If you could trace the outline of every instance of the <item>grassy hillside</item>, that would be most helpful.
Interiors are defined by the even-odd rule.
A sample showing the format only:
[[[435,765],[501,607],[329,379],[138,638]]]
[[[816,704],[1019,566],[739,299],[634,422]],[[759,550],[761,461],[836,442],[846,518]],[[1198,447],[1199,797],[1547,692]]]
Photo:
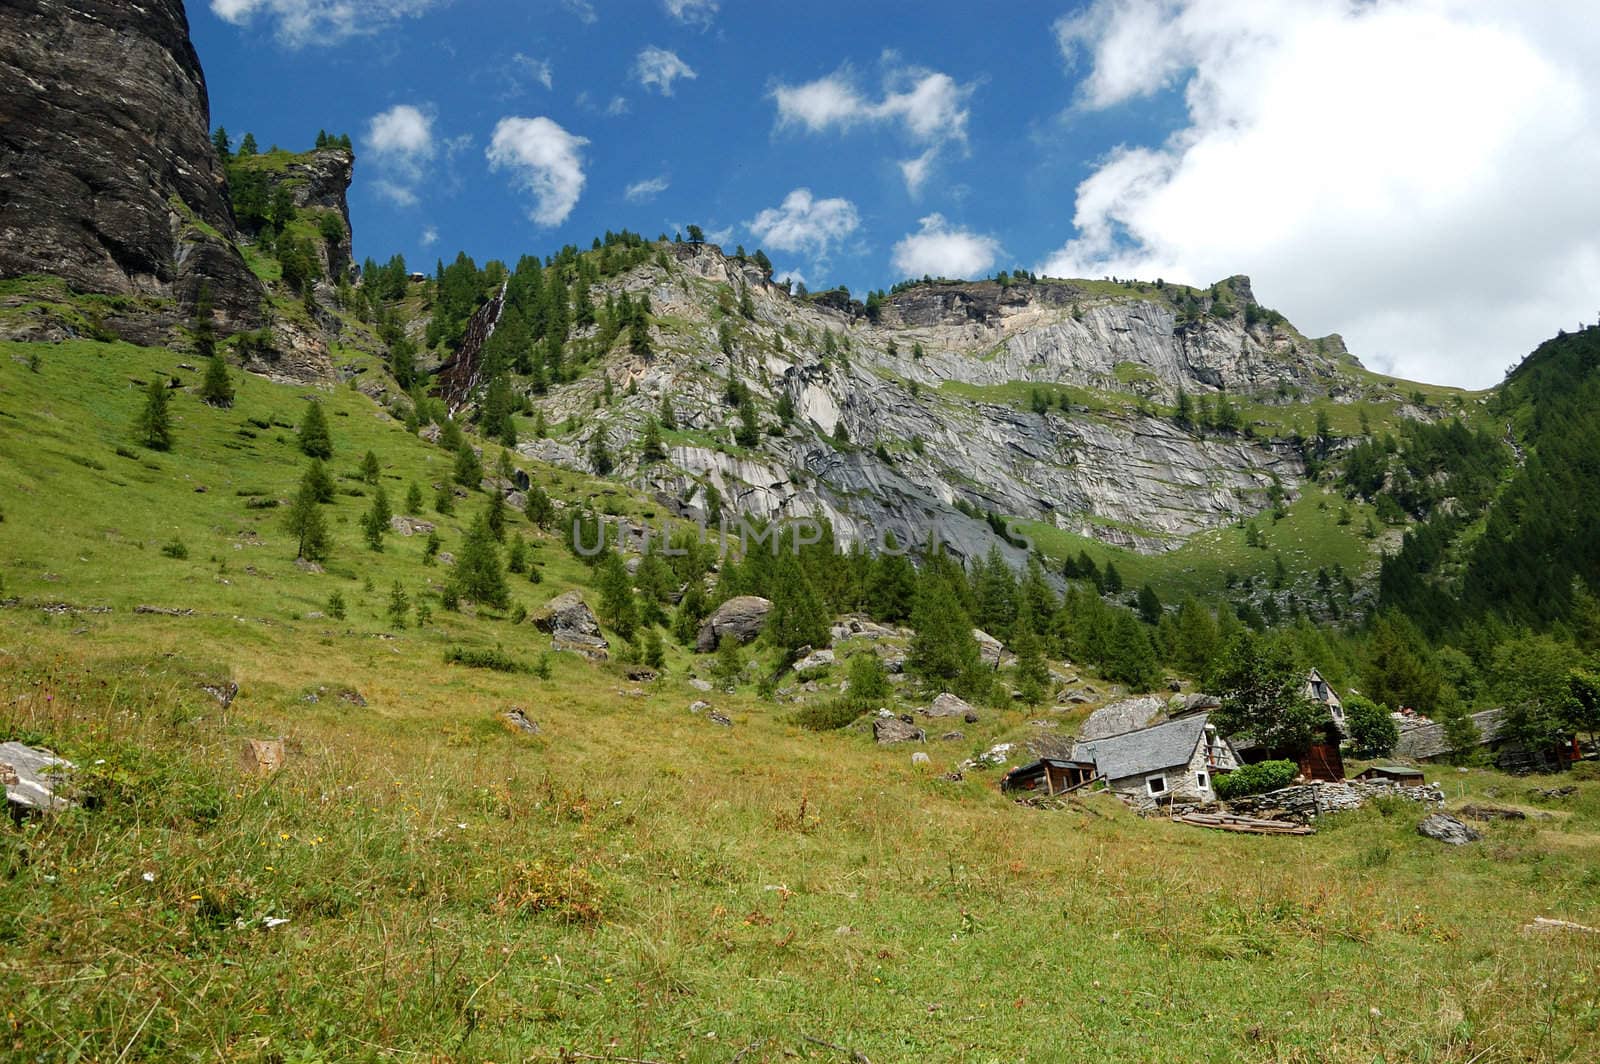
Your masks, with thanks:
[[[9,1052],[26,1059],[844,1060],[853,1051],[873,1060],[1581,1060],[1600,1023],[1594,938],[1519,933],[1536,914],[1600,924],[1600,782],[1560,799],[1539,796],[1546,782],[1475,771],[1442,776],[1454,803],[1484,798],[1529,809],[1535,819],[1489,825],[1483,843],[1450,851],[1414,834],[1420,809],[1394,804],[1329,818],[1313,838],[1244,838],[1134,816],[1098,797],[1050,813],[1018,807],[997,793],[994,769],[940,777],[992,741],[1037,733],[1036,716],[1070,731],[1077,714],[991,709],[959,741],[931,742],[932,771],[915,771],[905,748],[878,749],[861,729],[815,735],[791,724],[789,707],[690,688],[691,655],[673,650],[663,680],[634,684],[619,669],[558,655],[547,679],[443,665],[446,647],[469,644],[534,662],[548,640],[505,615],[443,611],[444,569],[421,565],[422,541],[390,535],[381,554],[366,549],[356,524],[371,496],[340,495],[329,510],[335,550],[323,574],[298,567],[278,509],[256,501],[289,498],[304,465],[292,433],[313,393],[328,407],[340,490],[371,492],[353,473],[371,448],[397,511],[412,480],[430,502],[451,461],[354,391],[283,386],[235,375],[238,404],[224,412],[175,393],[175,450],[152,453],[130,438],[143,380],[200,378],[173,352],[83,341],[0,349],[0,736],[48,745],[81,764],[96,806],[0,828],[0,982]],[[518,517],[545,579],[513,578],[513,599],[530,608],[585,577],[577,561]],[[651,507],[614,486],[522,463],[560,499],[601,498],[641,516]],[[266,781],[240,773],[240,740],[283,735],[287,767]],[[428,626],[391,627],[384,613],[393,583],[435,606]],[[1326,517],[1311,499],[1268,534],[1279,551]],[[484,501],[474,493],[437,521],[448,552]],[[541,725],[536,737],[507,730],[497,716],[515,704]],[[197,685],[227,679],[241,691],[226,711]],[[687,708],[701,697],[730,716],[728,729]],[[348,601],[347,620],[318,617],[335,589]],[[1214,563],[1243,567],[1233,544],[1216,544]],[[182,617],[134,613],[138,604],[195,612]]]

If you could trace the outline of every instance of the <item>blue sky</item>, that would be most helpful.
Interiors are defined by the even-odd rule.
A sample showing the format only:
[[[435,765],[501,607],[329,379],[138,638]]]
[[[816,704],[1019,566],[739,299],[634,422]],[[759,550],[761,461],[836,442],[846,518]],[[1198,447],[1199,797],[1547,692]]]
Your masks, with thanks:
[[[624,226],[651,236],[692,224],[770,257],[816,289],[844,282],[857,294],[918,274],[980,275],[1018,266],[1062,276],[1159,276],[1196,283],[1249,272],[1259,297],[1314,334],[1339,331],[1369,365],[1422,379],[1483,386],[1545,336],[1593,315],[1600,283],[1600,204],[1587,184],[1600,158],[1600,81],[1587,61],[1600,41],[1583,3],[1553,0],[1530,15],[1474,0],[1086,0],[987,7],[941,2],[771,4],[722,0],[189,0],[193,36],[208,75],[214,122],[288,148],[307,148],[319,127],[352,134],[359,157],[351,204],[359,256],[400,253],[424,266],[463,249],[480,261],[551,251]]]

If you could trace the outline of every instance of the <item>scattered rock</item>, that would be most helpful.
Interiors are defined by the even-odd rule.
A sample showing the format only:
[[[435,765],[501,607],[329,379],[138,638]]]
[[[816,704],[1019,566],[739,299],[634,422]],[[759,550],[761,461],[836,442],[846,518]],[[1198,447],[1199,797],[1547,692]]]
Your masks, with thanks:
[[[194,615],[194,609],[178,609],[145,605],[137,605],[134,609],[134,614],[153,615],[172,617],[190,617]]]
[[[966,739],[964,733],[958,730],[954,730],[943,734],[939,737],[941,741],[958,741]]]
[[[1600,928],[1584,925],[1569,921],[1543,917],[1535,917],[1532,922],[1522,928],[1523,933],[1573,932],[1583,934],[1600,934]]]
[[[523,709],[514,706],[501,715],[501,719],[512,730],[527,734],[537,735],[541,733],[540,725],[528,717]]]
[[[730,718],[718,711],[713,710],[708,714],[708,718],[711,722],[720,726],[729,728],[733,727],[733,723]]]
[[[688,682],[693,689],[703,692],[709,692],[714,689],[713,684],[706,680],[699,678],[691,678]]]
[[[906,742],[926,742],[926,734],[924,730],[900,718],[891,715],[879,717],[873,721],[873,732],[875,740],[879,745],[888,745]]]
[[[55,791],[65,779],[65,774],[75,767],[71,762],[57,756],[48,749],[31,747],[19,742],[0,743],[0,779],[4,784],[8,805],[24,812],[48,812],[71,807],[75,804]]]
[[[931,765],[931,760],[928,754],[924,752],[919,751],[912,754],[911,762],[914,767],[922,767]]]
[[[972,724],[978,723],[979,719],[978,714],[972,710],[963,715],[963,723]]]
[[[307,573],[320,574],[325,572],[323,566],[318,563],[307,560],[303,558],[297,558],[294,563],[297,568]]]
[[[1550,788],[1535,789],[1530,793],[1534,796],[1548,800],[1561,800],[1569,797],[1577,792],[1577,787],[1569,785]]]
[[[424,535],[434,532],[437,527],[433,523],[399,514],[391,516],[390,527],[393,532],[406,537],[417,535]]]
[[[693,713],[700,713],[710,708],[710,704],[702,700],[697,700],[688,707],[689,711]]]
[[[285,757],[284,741],[280,739],[264,740],[244,739],[240,749],[240,767],[245,774],[263,777],[269,776],[280,770],[284,763]]]
[[[210,684],[202,683],[197,686],[211,696],[225,709],[229,708],[236,697],[239,689],[237,684],[232,682],[220,684]]]
[[[835,664],[835,652],[831,649],[822,649],[810,652],[796,661],[793,667],[794,671],[801,673],[817,670]]]
[[[731,637],[741,644],[748,644],[762,632],[772,605],[771,601],[757,596],[736,596],[721,604],[702,624],[697,634],[696,649],[703,653],[714,651],[723,637]]]
[[[1527,820],[1527,815],[1524,811],[1512,808],[1472,804],[1461,807],[1459,811],[1462,816],[1479,821],[1500,820]]]
[[[945,692],[938,695],[928,707],[918,711],[924,716],[931,718],[956,717],[966,718],[970,714],[974,723],[977,719],[973,706],[952,693]]]
[[[656,671],[644,666],[633,666],[627,669],[626,675],[629,680],[635,682],[651,682],[657,679],[657,675]]]
[[[1463,845],[1477,840],[1481,837],[1478,832],[1470,828],[1454,817],[1444,813],[1434,813],[1423,819],[1419,824],[1417,830],[1423,836],[1451,845]]]
[[[1042,719],[1037,719],[1026,722],[1029,726],[1041,728],[1055,728],[1059,726],[1057,721]]]
[[[962,763],[959,767],[962,771],[969,771],[989,766],[997,766],[1006,763],[1015,747],[1014,743],[997,743],[987,751]]]
[[[368,704],[367,701],[359,691],[353,688],[342,688],[339,693],[339,698],[346,703],[362,708],[366,708]]]

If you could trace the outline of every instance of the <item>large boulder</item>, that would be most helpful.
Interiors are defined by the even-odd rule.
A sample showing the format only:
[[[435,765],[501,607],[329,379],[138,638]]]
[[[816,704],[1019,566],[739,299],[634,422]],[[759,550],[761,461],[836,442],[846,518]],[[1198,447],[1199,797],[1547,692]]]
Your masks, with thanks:
[[[1451,845],[1463,845],[1477,840],[1481,837],[1478,832],[1467,826],[1457,818],[1444,813],[1434,813],[1423,819],[1418,826],[1418,833],[1426,837]]]
[[[697,635],[696,649],[701,653],[714,651],[723,637],[731,637],[741,644],[749,643],[762,633],[772,606],[770,600],[756,596],[737,596],[721,604],[702,624]]]
[[[880,745],[888,745],[907,742],[926,742],[926,734],[924,730],[907,721],[893,715],[879,716],[873,721],[873,732],[876,742]]]
[[[984,664],[993,669],[997,669],[1007,660],[1011,657],[1006,651],[1002,643],[996,638],[980,629],[974,628],[972,633],[979,646],[980,655]]]
[[[1083,740],[1099,739],[1141,729],[1155,722],[1168,707],[1157,697],[1143,697],[1111,703],[1092,713],[1080,729],[1079,738]]]
[[[797,673],[804,673],[818,670],[835,664],[835,652],[831,649],[824,649],[812,651],[794,663],[793,668]]]
[[[972,706],[954,694],[946,692],[937,696],[929,706],[919,711],[923,716],[932,718],[955,717],[966,719],[969,714],[974,714],[973,719],[976,720],[975,712]]]
[[[539,630],[550,633],[552,649],[580,654],[593,660],[607,660],[609,644],[602,634],[597,619],[578,591],[574,590],[562,594],[551,600],[529,619]]]

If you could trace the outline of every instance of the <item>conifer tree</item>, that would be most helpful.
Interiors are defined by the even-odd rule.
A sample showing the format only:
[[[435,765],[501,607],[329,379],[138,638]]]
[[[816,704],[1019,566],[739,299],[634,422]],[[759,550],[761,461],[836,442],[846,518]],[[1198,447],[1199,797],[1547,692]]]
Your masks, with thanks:
[[[492,534],[497,542],[504,542],[507,520],[507,509],[504,494],[497,489],[490,492],[484,511],[486,521]]]
[[[374,551],[381,552],[383,548],[383,538],[388,529],[393,514],[385,489],[380,486],[375,489],[370,507],[362,519],[362,528],[369,547]]]
[[[369,450],[363,458],[360,470],[362,479],[366,484],[373,485],[378,484],[380,475],[380,464],[375,452]]]
[[[740,402],[738,410],[741,425],[735,433],[735,441],[740,446],[750,448],[758,445],[760,437],[759,417],[753,401],[747,393]]]
[[[335,484],[321,461],[314,458],[309,464],[303,477],[303,483],[311,486],[315,503],[325,504],[333,501],[335,494]]]
[[[401,582],[397,580],[393,583],[389,598],[387,613],[393,627],[402,629],[406,627],[411,605],[410,600]]]
[[[1023,598],[1020,604],[1010,648],[1016,656],[1015,666],[1018,690],[1023,700],[1030,705],[1037,705],[1045,699],[1050,683],[1050,672],[1044,660],[1041,641],[1036,631],[1037,623],[1030,600]]]
[[[540,485],[534,484],[526,495],[525,511],[530,521],[540,529],[547,529],[554,517],[554,507],[548,495]]]
[[[663,395],[661,400],[659,416],[659,421],[662,428],[670,431],[678,429],[678,424],[668,395]]]
[[[143,445],[153,450],[166,451],[172,447],[173,437],[168,388],[164,380],[158,379],[152,381],[146,388],[145,403],[136,419],[135,427],[138,438]]]
[[[334,450],[330,431],[322,405],[320,401],[312,401],[309,405],[298,431],[299,446],[302,453],[312,458],[327,459],[332,457]]]
[[[592,438],[589,450],[589,455],[592,468],[599,476],[608,476],[614,468],[614,460],[606,443],[603,432],[597,432]]]
[[[454,481],[469,490],[478,490],[482,483],[483,470],[480,458],[468,442],[463,439],[456,453],[453,475]]]
[[[773,644],[783,650],[788,658],[793,658],[801,647],[822,645],[828,641],[828,616],[804,571],[793,555],[784,553],[775,568],[771,598],[772,604],[764,633]]]
[[[234,387],[223,356],[218,352],[214,351],[208,360],[205,376],[201,386],[200,397],[206,404],[219,408],[231,408],[235,399]]]
[[[255,156],[258,152],[258,147],[257,142],[252,132],[247,132],[240,143],[238,153],[240,158]]]
[[[521,574],[525,572],[528,564],[527,555],[527,546],[521,535],[513,537],[507,553],[506,567],[509,574]]]
[[[744,670],[744,663],[738,640],[733,635],[723,635],[719,641],[712,668],[712,679],[719,689],[731,693],[735,690]]]
[[[405,502],[405,512],[412,515],[417,515],[422,511],[424,504],[422,491],[416,482],[412,481],[408,486]]]
[[[666,451],[662,437],[660,424],[655,417],[649,417],[646,421],[641,440],[641,457],[643,462],[650,463],[663,460],[666,456]]]
[[[931,689],[951,690],[964,696],[977,693],[983,684],[982,661],[971,623],[948,580],[940,577],[925,577],[920,583],[912,613],[912,625],[915,630],[907,665]]]
[[[448,485],[441,485],[436,491],[434,501],[434,510],[441,515],[448,515],[453,514],[455,509],[453,492]]]
[[[596,566],[596,580],[600,595],[600,615],[623,639],[632,640],[638,628],[638,616],[637,605],[631,579],[621,558],[615,551],[605,551]]]
[[[494,536],[489,527],[486,514],[481,514],[472,522],[456,561],[453,586],[461,596],[479,604],[505,609],[510,605],[510,597]]]
[[[320,509],[317,484],[313,481],[312,472],[309,468],[285,517],[285,523],[288,530],[297,540],[297,558],[310,562],[318,562],[326,559],[329,548],[327,527]]]
[[[893,532],[885,532],[883,550],[872,564],[867,593],[867,609],[875,618],[890,623],[901,623],[910,618],[916,591],[916,572],[909,558],[902,552]]]

